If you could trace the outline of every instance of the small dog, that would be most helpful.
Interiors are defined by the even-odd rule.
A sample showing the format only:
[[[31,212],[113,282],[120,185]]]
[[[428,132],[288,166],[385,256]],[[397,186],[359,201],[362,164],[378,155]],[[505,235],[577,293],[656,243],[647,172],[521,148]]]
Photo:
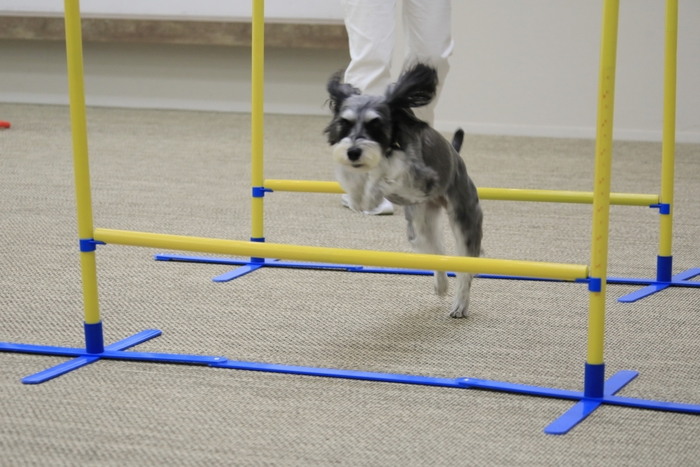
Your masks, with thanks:
[[[424,64],[415,64],[403,73],[397,82],[388,87],[384,96],[362,95],[359,90],[346,83],[341,83],[342,71],[333,75],[327,85],[333,117],[326,130],[336,166],[336,176],[341,186],[350,197],[350,207],[357,211],[365,211],[378,205],[383,196],[395,204],[404,206],[408,239],[417,253],[444,255],[440,222],[443,207],[447,212],[459,255],[477,257],[481,254],[482,224],[483,217],[476,188],[467,173],[465,163],[459,155],[464,133],[458,128],[451,145],[444,137],[425,122],[418,119],[411,109],[429,104],[434,99],[438,82],[436,70]],[[449,316],[456,318],[465,317],[469,306],[470,290],[473,274],[457,273],[457,293]],[[436,294],[443,295],[448,292],[447,272],[435,270],[434,283]]]

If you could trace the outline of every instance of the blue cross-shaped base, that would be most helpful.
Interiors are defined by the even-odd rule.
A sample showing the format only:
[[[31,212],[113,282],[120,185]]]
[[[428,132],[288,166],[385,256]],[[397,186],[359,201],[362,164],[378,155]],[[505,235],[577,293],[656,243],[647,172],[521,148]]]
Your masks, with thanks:
[[[638,375],[637,371],[619,371],[604,383],[603,397],[597,398],[585,397],[584,392],[548,388],[473,378],[460,378],[456,379],[324,368],[306,367],[230,360],[225,357],[125,351],[129,348],[160,335],[160,330],[146,330],[108,346],[100,353],[90,353],[85,349],[0,342],[0,351],[72,357],[73,359],[22,379],[24,384],[39,384],[102,359],[204,365],[219,368],[350,379],[392,383],[412,384],[467,389],[491,390],[533,396],[572,400],[576,401],[576,405],[544,429],[547,434],[564,434],[603,404],[696,414],[700,414],[700,405],[655,401],[615,396],[618,391]]]
[[[264,267],[337,270],[348,272],[415,275],[433,275],[432,271],[406,269],[376,268],[351,265],[315,263],[289,262],[280,261],[275,259],[238,260],[225,258],[219,258],[161,254],[154,256],[157,261],[175,261],[230,265],[239,267],[233,270],[213,278],[214,282],[227,282],[255,271]],[[689,280],[700,275],[700,268],[694,268],[673,276],[666,280],[635,278],[607,277],[607,283],[644,286],[643,288],[619,298],[619,302],[628,303],[637,301],[673,286],[700,288],[700,281]],[[559,281],[552,279],[544,279],[527,277],[479,274],[479,278],[518,280],[545,281]],[[586,278],[575,282],[587,282]],[[455,273],[448,273],[452,278]]]

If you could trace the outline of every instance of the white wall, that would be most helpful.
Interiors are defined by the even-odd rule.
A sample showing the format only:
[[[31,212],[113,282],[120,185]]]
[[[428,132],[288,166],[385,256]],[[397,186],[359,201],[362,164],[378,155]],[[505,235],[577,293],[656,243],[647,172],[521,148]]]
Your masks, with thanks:
[[[247,48],[140,44],[86,43],[84,48],[85,89],[87,105],[98,106],[250,112],[250,52]],[[295,50],[293,55],[288,49],[266,49],[265,85],[265,111],[271,113],[325,115],[327,111],[323,106],[326,100],[325,83],[332,71],[347,65],[347,53],[324,50]],[[59,104],[68,104],[65,52],[63,42],[0,41],[0,102]]]
[[[456,44],[442,98],[436,110],[436,127],[449,132],[460,126],[473,133],[574,137],[594,137],[602,0],[573,2],[560,0],[453,0],[453,34]],[[249,50],[219,47],[111,44],[86,44],[85,53],[87,104],[243,111],[249,109]],[[665,0],[625,0],[621,1],[616,95],[615,134],[616,139],[659,140],[661,134]],[[325,82],[329,74],[348,63],[347,51],[272,49],[266,51],[266,112],[324,114]],[[67,102],[64,54],[60,43],[12,41],[1,41],[0,46],[0,102]],[[680,0],[680,15],[678,61],[677,141],[700,142],[700,27],[700,1]],[[212,0],[195,2],[181,0],[138,2],[132,1],[82,0],[83,9],[93,6],[92,14],[126,15],[127,6],[142,16],[238,17],[249,1]],[[266,11],[267,19],[328,22],[337,21],[342,13],[338,0],[267,0]],[[14,8],[60,8],[58,0],[0,0],[0,14]],[[400,69],[401,50],[397,50],[395,69]]]
[[[453,28],[456,45],[442,99],[436,111],[438,122],[445,129],[459,125],[472,132],[481,133],[556,136],[593,136],[596,116],[598,69],[602,1],[520,0],[471,0],[453,2]],[[622,139],[660,140],[662,115],[665,0],[622,0],[620,10],[615,119],[615,138]],[[700,141],[700,44],[700,1],[681,0],[679,7],[677,118],[678,141]]]

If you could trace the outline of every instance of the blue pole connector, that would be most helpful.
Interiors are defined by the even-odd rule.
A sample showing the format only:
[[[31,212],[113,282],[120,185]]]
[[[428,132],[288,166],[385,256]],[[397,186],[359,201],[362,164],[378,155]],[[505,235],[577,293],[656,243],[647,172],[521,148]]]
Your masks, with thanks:
[[[262,237],[251,237],[250,241],[253,242],[259,242],[264,243],[266,238]],[[251,262],[258,263],[265,263],[265,258],[251,257]]]
[[[601,292],[602,290],[602,282],[601,278],[589,278],[588,281],[588,290],[591,292]]]
[[[655,204],[648,206],[651,208],[658,208],[661,215],[670,215],[671,211],[671,207],[670,204],[666,203],[658,203],[660,204]]]
[[[273,192],[273,190],[268,188],[260,187],[253,187],[252,190],[252,197],[256,198],[260,198],[264,197],[264,193],[267,192]]]
[[[82,252],[91,252],[96,250],[96,246],[99,245],[105,245],[105,243],[100,241],[96,241],[93,239],[79,239],[79,244],[81,253]]]
[[[102,321],[92,324],[84,323],[85,336],[86,340],[86,351],[89,353],[98,354],[104,352],[104,343]]]
[[[662,256],[658,255],[657,258],[657,282],[672,282],[672,268],[673,256]]]
[[[605,376],[605,364],[593,364],[585,363],[584,386],[584,398],[601,398],[604,396]]]

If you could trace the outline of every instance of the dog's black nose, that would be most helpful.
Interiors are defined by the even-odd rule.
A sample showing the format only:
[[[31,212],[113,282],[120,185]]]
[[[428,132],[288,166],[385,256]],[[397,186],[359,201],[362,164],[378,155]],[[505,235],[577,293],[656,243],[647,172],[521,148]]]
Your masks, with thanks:
[[[360,157],[362,153],[362,149],[357,147],[353,147],[349,149],[348,148],[347,154],[350,161],[357,161]]]

